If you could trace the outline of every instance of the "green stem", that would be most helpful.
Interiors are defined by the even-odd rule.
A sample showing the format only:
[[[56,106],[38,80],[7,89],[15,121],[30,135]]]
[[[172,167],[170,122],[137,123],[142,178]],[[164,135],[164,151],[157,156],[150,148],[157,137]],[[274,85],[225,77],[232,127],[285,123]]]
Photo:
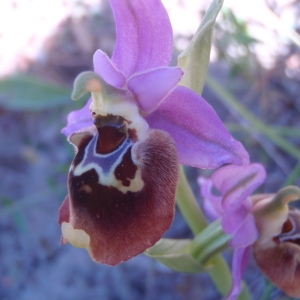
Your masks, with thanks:
[[[221,254],[218,255],[217,255],[210,261],[213,265],[213,266],[208,272],[212,280],[219,291],[222,295],[223,296],[227,295],[229,293],[232,283],[232,275],[227,263]]]
[[[196,200],[192,190],[187,180],[183,167],[181,165],[180,170],[179,183],[177,195],[177,204],[184,218],[188,224],[194,235],[196,235],[202,231],[207,225],[206,219],[205,218]]]
[[[207,225],[207,222],[197,202],[189,184],[182,166],[180,168],[180,177],[178,189],[177,200],[177,204],[183,216],[194,234],[196,235],[202,231]],[[220,293],[224,296],[228,293],[231,287],[232,281],[231,271],[230,270],[227,263],[220,253],[211,260],[212,264],[211,268],[208,272],[212,280]],[[248,290],[245,284],[243,291],[239,299],[247,300],[251,299]]]
[[[209,75],[207,78],[207,84],[220,96],[224,103],[224,104],[228,106],[230,110],[233,109],[249,123],[251,123],[250,130],[254,130],[265,135],[275,144],[300,161],[300,152],[298,148],[294,146],[289,142],[285,139],[278,135],[277,132],[261,121],[257,118],[250,112],[241,104],[237,100],[233,95],[226,90]]]

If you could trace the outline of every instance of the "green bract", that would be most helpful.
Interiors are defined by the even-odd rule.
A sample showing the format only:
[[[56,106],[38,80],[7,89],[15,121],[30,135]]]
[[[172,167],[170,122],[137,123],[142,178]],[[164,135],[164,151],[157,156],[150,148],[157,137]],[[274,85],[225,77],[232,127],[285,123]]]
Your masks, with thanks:
[[[214,263],[209,260],[228,246],[231,236],[224,233],[219,219],[208,226],[192,240],[188,239],[183,239],[179,240],[173,239],[162,239],[153,246],[145,251],[145,254],[159,261],[169,267],[177,271],[195,273],[206,271],[212,267]]]
[[[209,63],[213,32],[215,21],[220,10],[223,4],[223,0],[214,0],[211,4],[204,17],[197,31],[188,47],[179,55],[178,60],[178,66],[184,70],[184,75],[181,80],[179,84],[189,88],[195,91],[199,94],[201,94],[203,89],[207,74],[208,67]]]

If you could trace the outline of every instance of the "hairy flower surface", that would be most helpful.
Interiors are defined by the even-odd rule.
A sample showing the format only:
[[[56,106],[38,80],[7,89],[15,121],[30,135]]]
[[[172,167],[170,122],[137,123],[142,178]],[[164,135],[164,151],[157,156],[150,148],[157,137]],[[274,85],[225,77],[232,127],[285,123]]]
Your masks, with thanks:
[[[232,264],[233,284],[230,292],[226,299],[235,300],[240,293],[242,288],[242,276],[245,270],[253,244],[256,240],[258,236],[255,219],[252,213],[252,204],[250,196],[256,188],[264,182],[266,174],[264,168],[259,164],[250,164],[246,166],[235,166],[231,165],[220,168],[214,173],[210,179],[199,178],[198,181],[201,187],[201,192],[204,199],[204,207],[207,213],[214,219],[222,219],[222,226],[224,231],[228,234],[232,235],[232,239],[230,245],[234,248],[234,252]],[[218,195],[214,194],[212,190],[213,186],[222,194]]]
[[[94,56],[94,72],[86,72],[79,75],[74,84],[73,99],[77,99],[87,92],[91,92],[93,98],[80,110],[71,112],[68,117],[68,124],[62,131],[74,146],[76,154],[70,169],[68,181],[68,194],[60,209],[60,222],[62,230],[62,242],[86,248],[93,259],[98,262],[114,265],[135,256],[153,245],[171,225],[174,215],[175,199],[179,163],[205,168],[215,168],[225,163],[242,164],[248,163],[248,155],[242,145],[231,136],[211,106],[195,92],[178,84],[183,74],[179,67],[169,67],[173,46],[171,26],[166,12],[160,0],[110,0],[116,23],[117,39],[115,48],[111,59],[99,49]]]

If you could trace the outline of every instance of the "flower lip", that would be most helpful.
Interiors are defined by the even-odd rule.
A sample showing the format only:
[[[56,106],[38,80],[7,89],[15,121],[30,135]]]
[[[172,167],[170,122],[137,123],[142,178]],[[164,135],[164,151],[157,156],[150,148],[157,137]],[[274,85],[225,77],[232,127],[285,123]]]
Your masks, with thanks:
[[[90,146],[97,137],[87,134],[87,138],[82,138],[78,145],[78,151],[70,169],[69,178],[69,193],[60,211],[60,222],[62,226],[64,243],[69,242],[76,246],[87,248],[90,255],[95,261],[111,265],[115,265],[141,253],[158,241],[163,234],[170,226],[174,218],[176,189],[178,177],[178,160],[175,146],[173,141],[167,133],[157,130],[150,130],[147,138],[140,141],[131,140],[129,134],[126,138],[128,142],[124,142],[118,151],[125,154],[113,153],[97,155]],[[101,160],[103,163],[97,163],[96,159]]]
[[[300,223],[299,219],[300,215],[300,211],[299,210],[290,208],[287,219],[283,224],[282,227],[280,234],[272,238],[278,243],[289,242],[297,245],[300,246]],[[300,247],[299,250],[300,252]]]
[[[299,298],[300,296],[300,288],[299,284],[300,276],[300,263],[299,259],[300,255],[300,210],[293,208],[289,210],[281,229],[280,233],[274,236],[270,236],[268,241],[266,238],[260,239],[255,243],[253,248],[254,258],[257,264],[269,280],[284,291],[287,294],[292,297]]]

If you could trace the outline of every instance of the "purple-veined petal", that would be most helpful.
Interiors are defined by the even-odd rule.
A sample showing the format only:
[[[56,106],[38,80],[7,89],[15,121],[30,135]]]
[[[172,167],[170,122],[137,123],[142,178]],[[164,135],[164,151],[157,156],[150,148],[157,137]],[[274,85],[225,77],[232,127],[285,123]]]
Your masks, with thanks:
[[[92,126],[93,126],[92,118],[91,117],[91,113],[89,109],[90,103],[91,105],[91,100],[89,100],[83,108],[70,112],[67,118],[67,126],[62,129],[61,132],[67,136],[67,137],[71,135],[72,133],[80,131],[85,128]]]
[[[242,290],[242,277],[248,262],[252,247],[253,246],[247,246],[249,247],[240,248],[236,248],[234,251],[232,265],[232,278],[233,280],[232,287],[229,294],[227,295],[226,300],[236,300]]]
[[[242,205],[246,198],[252,194],[254,190],[264,182],[266,175],[264,167],[259,164],[255,163],[250,165],[240,166],[230,165],[219,169],[212,175],[212,179],[216,187],[221,191],[222,195],[224,195],[223,200],[223,206],[225,211],[229,209],[234,210]]]
[[[247,164],[249,161],[249,155],[240,142],[234,139],[228,131],[212,107],[199,95],[186,87],[181,86],[177,86],[166,98],[156,111],[146,117],[146,119],[152,128],[156,128],[168,131],[175,141],[181,164],[202,168],[216,168],[225,163],[242,164]]]
[[[136,74],[128,80],[128,87],[134,95],[138,103],[140,108],[145,112],[150,112],[156,109],[159,104],[168,93],[174,88],[181,78],[184,72],[179,68],[175,67],[163,67],[161,68],[154,69],[147,72]]]
[[[128,78],[132,74],[150,69],[169,65],[172,53],[173,43],[172,28],[166,11],[160,0],[149,0],[145,1],[139,0],[110,0],[111,6],[114,14],[116,25],[116,34],[117,40],[112,59],[113,64]]]
[[[126,80],[124,76],[115,66],[107,55],[107,54],[100,50],[97,50],[94,55],[93,58],[94,69],[96,73],[97,73],[109,84],[115,87],[116,87],[120,88],[124,86],[126,82]]]

